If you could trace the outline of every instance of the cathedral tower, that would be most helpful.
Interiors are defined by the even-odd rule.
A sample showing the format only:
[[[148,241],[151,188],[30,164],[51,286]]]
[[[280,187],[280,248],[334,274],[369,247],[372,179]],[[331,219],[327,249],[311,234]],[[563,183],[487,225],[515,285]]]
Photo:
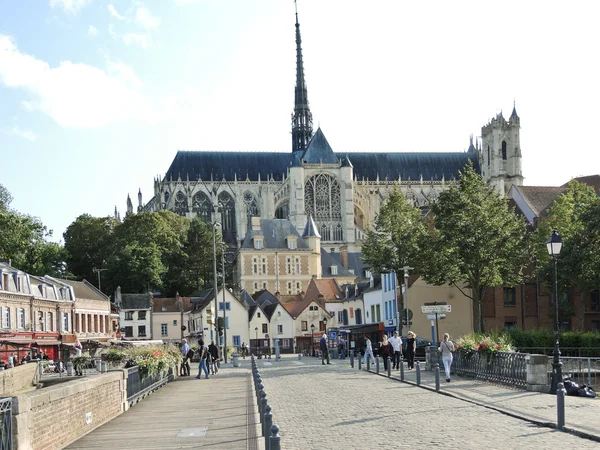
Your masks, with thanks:
[[[507,122],[501,112],[482,128],[482,147],[480,151],[481,171],[485,180],[503,194],[507,194],[512,185],[523,185],[521,162],[522,158],[520,144],[520,119],[514,106],[512,113]]]
[[[296,10],[296,21],[295,25],[296,31],[296,78],[295,95],[294,112],[292,116],[292,150],[294,158],[300,159],[304,151],[305,151],[312,136],[312,128],[313,124],[312,115],[309,108],[309,104],[307,94],[307,90],[304,73],[301,43],[300,26],[299,27],[297,8]]]

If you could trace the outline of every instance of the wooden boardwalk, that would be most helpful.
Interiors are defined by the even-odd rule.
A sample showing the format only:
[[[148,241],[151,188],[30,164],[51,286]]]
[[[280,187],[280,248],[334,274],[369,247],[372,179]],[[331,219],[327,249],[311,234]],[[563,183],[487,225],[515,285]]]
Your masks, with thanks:
[[[253,399],[253,385],[248,363],[244,368],[225,368],[207,380],[194,378],[195,372],[191,377],[179,378],[160,389],[118,417],[103,425],[69,446],[68,449],[112,449],[116,450],[153,449],[183,449],[200,448],[223,449],[257,449],[263,447],[262,442],[256,438],[256,424],[258,420]]]

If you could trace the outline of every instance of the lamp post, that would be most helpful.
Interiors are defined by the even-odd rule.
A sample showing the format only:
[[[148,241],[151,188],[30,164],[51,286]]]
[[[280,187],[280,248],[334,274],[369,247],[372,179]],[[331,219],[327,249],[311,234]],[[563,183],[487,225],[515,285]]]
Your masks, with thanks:
[[[215,332],[215,340],[219,341],[218,324],[218,301],[217,296],[218,292],[217,279],[217,270],[216,247],[216,242],[215,229],[217,226],[221,227],[221,222],[215,221],[212,225],[213,249],[213,271],[214,279],[213,277],[214,295],[214,303],[215,311],[213,315],[214,326]]]
[[[98,274],[98,290],[101,291],[101,272],[104,271],[108,270],[109,269],[101,268],[100,269],[95,267],[93,268],[93,272]]]
[[[408,266],[404,266],[403,268],[404,274],[404,283],[405,289],[404,294],[405,292],[404,301],[404,308],[406,312],[406,316],[407,328],[410,329],[409,307],[408,298],[408,291],[409,285],[408,287],[409,277],[409,270],[412,270],[413,268]]]
[[[313,358],[315,356],[314,341],[314,333],[315,325],[313,324],[311,324],[311,337],[310,344],[312,348],[312,354]]]
[[[562,382],[562,364],[560,360],[559,339],[558,297],[557,296],[557,257],[560,253],[562,246],[562,241],[560,233],[555,229],[552,234],[548,239],[546,243],[549,255],[553,258],[554,271],[553,276],[554,317],[554,325],[555,343],[553,353],[553,360],[552,364],[553,370],[550,391],[551,394],[556,394],[558,388],[558,384]]]
[[[256,336],[255,342],[257,355],[257,357],[259,352],[258,337],[258,327],[255,327],[255,338]]]
[[[224,322],[223,320],[224,334],[224,353],[223,351],[224,358],[224,362],[227,363],[227,321],[226,310],[227,302],[226,304],[225,279],[225,250],[226,246],[225,242],[221,242],[222,248],[222,278],[223,300],[223,314]]]

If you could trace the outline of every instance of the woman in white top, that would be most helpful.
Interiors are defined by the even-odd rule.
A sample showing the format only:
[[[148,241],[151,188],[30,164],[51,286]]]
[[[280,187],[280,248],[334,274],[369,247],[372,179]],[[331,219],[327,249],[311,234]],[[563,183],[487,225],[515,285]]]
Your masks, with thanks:
[[[446,377],[446,381],[450,383],[450,369],[452,364],[453,358],[453,354],[455,347],[452,341],[450,341],[448,333],[445,333],[443,340],[440,345],[439,349],[442,353],[442,361],[444,366]]]
[[[370,357],[371,360],[373,365],[375,364],[375,360],[374,359],[372,345],[371,341],[367,336],[365,341],[366,349],[365,354],[363,360],[363,364],[366,364],[367,359]]]

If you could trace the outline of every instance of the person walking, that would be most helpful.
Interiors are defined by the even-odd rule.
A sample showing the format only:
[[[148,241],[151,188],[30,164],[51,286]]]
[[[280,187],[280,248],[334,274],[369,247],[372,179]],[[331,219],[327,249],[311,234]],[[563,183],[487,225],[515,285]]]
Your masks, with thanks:
[[[399,336],[397,331],[394,331],[393,337],[388,339],[393,348],[392,365],[392,369],[398,369],[398,371],[400,367],[400,363],[402,356],[402,340]]]
[[[246,357],[247,349],[245,342],[243,342],[241,347],[241,351],[243,359],[247,358]]]
[[[211,343],[208,348],[210,359],[212,363],[211,365],[212,369],[212,374],[214,375],[218,372],[219,350],[217,346],[215,345],[214,341],[211,341]]]
[[[182,346],[181,351],[183,358],[180,371],[180,376],[190,376],[190,366],[189,361],[193,355],[193,350],[191,356],[190,353],[191,349],[188,344],[186,339],[182,339]]]
[[[194,378],[201,379],[202,370],[204,371],[206,380],[209,378],[209,372],[207,364],[208,348],[204,344],[204,342],[201,338],[198,343],[199,345],[199,355],[200,359],[198,375]]]
[[[322,353],[322,365],[325,365],[325,358],[327,361],[328,366],[330,364],[329,353],[327,341],[327,335],[323,334],[322,338],[320,340],[320,349]]]
[[[392,345],[389,341],[387,335],[383,335],[383,340],[380,344],[380,348],[379,353],[382,358],[383,358],[384,366],[384,370],[387,370],[388,366],[388,358],[391,358],[394,354],[394,350]]]
[[[416,348],[416,334],[410,330],[407,334],[406,349],[408,365],[408,369],[414,369],[414,363]]]
[[[374,366],[375,362],[373,354],[372,343],[371,341],[367,336],[365,342],[366,349],[365,354],[363,360],[363,364],[366,364],[367,359],[370,357],[371,361]]]
[[[445,333],[443,340],[440,345],[439,349],[442,353],[442,361],[444,366],[446,378],[446,382],[450,382],[450,371],[453,359],[453,353],[455,349],[455,344],[451,341],[448,333]]]

